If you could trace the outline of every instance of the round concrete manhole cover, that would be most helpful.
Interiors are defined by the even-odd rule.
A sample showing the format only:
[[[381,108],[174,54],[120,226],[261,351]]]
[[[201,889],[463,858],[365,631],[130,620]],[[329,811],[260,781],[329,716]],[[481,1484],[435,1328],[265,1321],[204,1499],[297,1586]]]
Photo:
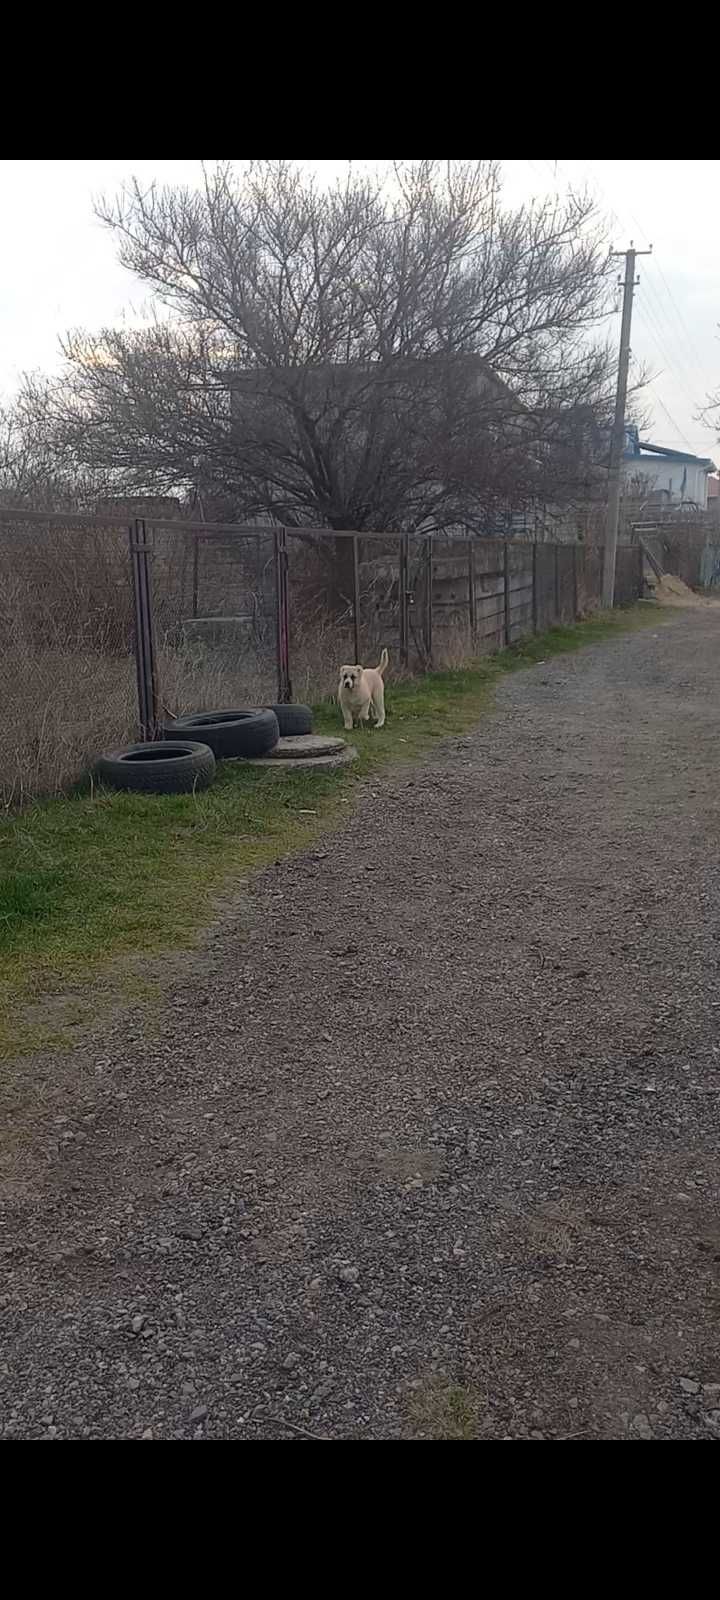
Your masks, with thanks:
[[[300,767],[317,769],[340,766],[350,763],[357,757],[357,749],[340,738],[312,734],[288,737],[281,737],[273,750],[262,758],[251,758],[251,764],[280,768]]]
[[[280,738],[273,750],[268,752],[267,759],[308,759],[338,754],[347,748],[345,740],[341,738],[311,734]]]

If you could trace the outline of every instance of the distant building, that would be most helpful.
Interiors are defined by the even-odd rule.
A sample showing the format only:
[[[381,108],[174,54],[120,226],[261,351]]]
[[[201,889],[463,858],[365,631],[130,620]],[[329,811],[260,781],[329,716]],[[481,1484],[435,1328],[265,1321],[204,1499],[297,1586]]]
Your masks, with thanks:
[[[148,520],[173,520],[180,516],[183,508],[180,499],[174,496],[133,494],[123,494],[100,498],[96,503],[97,513],[109,512],[118,520],[128,518],[139,518]]]
[[[701,457],[641,441],[636,428],[626,427],[623,467],[625,494],[652,504],[676,505],[685,504],[705,511],[708,501],[708,478],[718,470],[712,459]]]

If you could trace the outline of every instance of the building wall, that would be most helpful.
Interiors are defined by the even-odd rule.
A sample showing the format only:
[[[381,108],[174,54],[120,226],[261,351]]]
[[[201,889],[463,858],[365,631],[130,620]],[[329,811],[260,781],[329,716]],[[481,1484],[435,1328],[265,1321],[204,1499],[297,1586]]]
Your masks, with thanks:
[[[702,510],[707,506],[707,474],[705,470],[692,464],[660,457],[639,456],[624,461],[624,474],[626,480],[646,479],[649,490],[666,495],[675,504],[682,500],[695,502]],[[682,487],[685,471],[687,475],[683,492]]]

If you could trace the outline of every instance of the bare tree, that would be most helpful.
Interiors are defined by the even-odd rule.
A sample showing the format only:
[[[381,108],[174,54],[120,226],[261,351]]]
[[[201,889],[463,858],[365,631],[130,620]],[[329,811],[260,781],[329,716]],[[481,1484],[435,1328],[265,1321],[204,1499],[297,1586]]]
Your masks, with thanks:
[[[4,406],[0,408],[0,497],[6,505],[19,506],[29,501],[40,489],[41,484],[53,474],[48,461],[36,447],[35,438],[37,430],[30,430],[24,424],[22,415],[16,407]]]
[[[269,516],[285,523],[343,529],[444,527],[461,520],[481,529],[494,506],[514,495],[569,498],[581,488],[609,400],[610,357],[591,335],[606,307],[607,256],[591,200],[578,194],[510,211],[502,206],[496,162],[424,162],[395,168],[391,183],[354,173],[330,190],[321,190],[293,163],[260,161],[241,174],[226,162],[205,170],[200,189],[129,186],[117,200],[101,203],[98,213],[117,238],[121,259],[156,295],[157,318],[140,332],[75,333],[65,341],[66,368],[59,383],[27,383],[21,403],[24,415],[61,459],[145,493],[196,486],[243,517]]]
[[[112,489],[113,483],[104,467],[91,472],[81,457],[66,449],[58,447],[58,441],[48,423],[44,402],[49,385],[39,380],[26,380],[22,394],[16,402],[0,407],[0,501],[4,507],[71,511],[95,506],[99,497]]]

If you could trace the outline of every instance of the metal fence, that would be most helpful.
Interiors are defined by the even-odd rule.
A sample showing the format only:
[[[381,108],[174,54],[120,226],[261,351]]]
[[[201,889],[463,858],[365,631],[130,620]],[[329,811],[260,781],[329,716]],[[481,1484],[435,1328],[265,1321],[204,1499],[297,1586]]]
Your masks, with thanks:
[[[130,525],[103,517],[0,510],[0,655],[6,654],[5,680],[19,684],[15,732],[5,734],[11,757],[0,739],[0,769],[11,758],[18,770],[36,760],[39,773],[51,726],[59,729],[74,700],[76,724],[70,766],[94,740],[125,737],[132,729],[131,699],[136,696],[141,737],[153,738],[162,722],[182,710],[320,697],[333,691],[342,661],[371,661],[386,645],[397,671],[422,671],[497,650],[557,623],[569,622],[600,604],[603,551],[596,547],[496,539],[367,533],[134,518]],[[619,547],[615,601],[629,603],[643,591],[639,547]]]

